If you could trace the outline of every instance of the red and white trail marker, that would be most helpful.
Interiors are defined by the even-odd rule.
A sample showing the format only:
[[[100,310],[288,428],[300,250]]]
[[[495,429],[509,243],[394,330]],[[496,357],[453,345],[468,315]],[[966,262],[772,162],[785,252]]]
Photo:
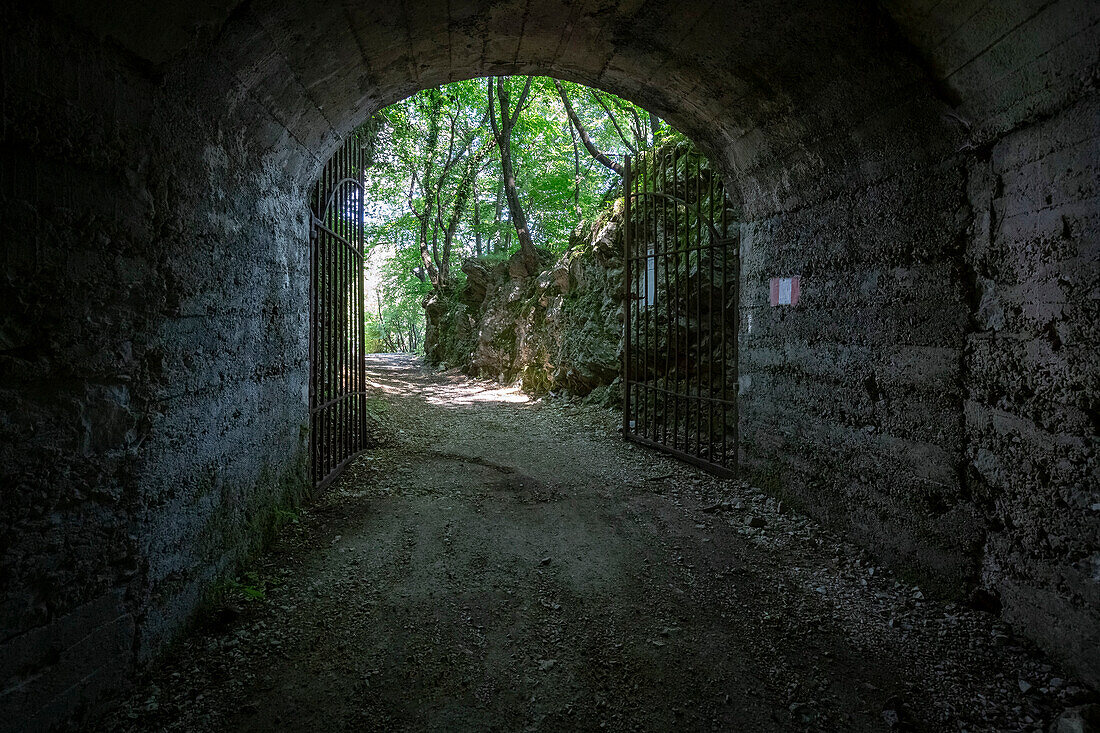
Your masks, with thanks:
[[[776,306],[785,305],[794,306],[798,304],[800,289],[800,276],[795,276],[788,278],[770,278],[770,296],[769,301],[771,306]]]

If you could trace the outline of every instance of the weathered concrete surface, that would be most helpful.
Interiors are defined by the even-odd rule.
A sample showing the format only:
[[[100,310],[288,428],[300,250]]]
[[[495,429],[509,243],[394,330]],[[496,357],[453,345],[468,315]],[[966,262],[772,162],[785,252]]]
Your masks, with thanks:
[[[1100,629],[1095,618],[1100,604],[1100,472],[1097,462],[1097,417],[1100,412],[1097,346],[1100,333],[1100,104],[1095,93],[1053,117],[1004,137],[970,163],[969,194],[975,213],[966,255],[978,288],[974,328],[967,338],[965,424],[970,487],[988,519],[990,532],[983,556],[982,581],[1000,594],[1008,620],[1031,631],[1044,646],[1062,649],[1096,681],[1100,672]]]
[[[266,164],[247,138],[211,140],[201,106],[187,113],[163,100],[162,83],[135,62],[65,26],[6,9],[4,25],[22,29],[4,47],[3,281],[0,371],[2,498],[0,502],[0,681],[0,728],[35,729],[90,703],[125,680],[134,664],[157,652],[183,625],[215,580],[259,543],[275,507],[303,494],[306,357],[304,214],[296,185],[274,161]]]
[[[967,294],[957,263],[960,231],[967,221],[963,175],[954,164],[923,167],[917,175],[900,174],[868,187],[788,213],[781,212],[743,225],[742,250],[741,424],[744,468],[755,481],[844,526],[879,555],[930,580],[943,593],[962,594],[974,576],[983,527],[959,478],[964,447],[960,408],[963,396],[962,355],[968,316]],[[801,295],[797,308],[768,305],[768,278],[801,274]]]
[[[725,170],[745,212],[743,318],[744,465],[880,553],[959,594],[976,582],[1000,595],[1006,617],[1097,683],[1100,660],[1087,651],[1100,626],[1096,442],[1096,93],[1100,5],[1083,0],[936,3],[925,0],[822,6],[805,0],[762,3],[566,2],[333,3],[316,0],[255,0],[246,4],[75,2],[4,5],[3,96],[0,369],[2,492],[0,507],[0,720],[35,728],[95,700],[180,627],[211,580],[253,545],[273,504],[300,495],[306,411],[305,188],[342,136],[375,109],[425,86],[476,75],[541,72],[609,89],[646,105],[697,139]],[[802,274],[802,303],[788,312],[763,306],[767,276]],[[96,628],[106,630],[103,647],[80,646]]]

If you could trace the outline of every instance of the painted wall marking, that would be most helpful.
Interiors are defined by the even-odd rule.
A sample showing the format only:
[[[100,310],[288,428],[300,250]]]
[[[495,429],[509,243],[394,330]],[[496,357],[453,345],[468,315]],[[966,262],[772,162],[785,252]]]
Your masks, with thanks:
[[[771,306],[776,306],[785,305],[794,306],[798,303],[800,292],[800,276],[795,276],[788,278],[770,278],[770,294],[769,301]]]

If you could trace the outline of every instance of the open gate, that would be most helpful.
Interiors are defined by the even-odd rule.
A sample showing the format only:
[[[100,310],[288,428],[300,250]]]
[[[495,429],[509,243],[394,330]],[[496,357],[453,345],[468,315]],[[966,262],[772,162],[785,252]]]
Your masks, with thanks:
[[[624,290],[627,295],[625,306],[623,368],[623,438],[653,447],[722,475],[736,475],[738,446],[737,357],[739,256],[738,229],[727,203],[721,177],[701,154],[674,148],[643,153],[625,160]]]
[[[311,474],[314,487],[326,486],[366,445],[365,401],[366,395],[363,249],[364,245],[364,191],[366,155],[360,134],[351,136],[326,164],[311,194],[310,354],[310,380],[309,385]]]

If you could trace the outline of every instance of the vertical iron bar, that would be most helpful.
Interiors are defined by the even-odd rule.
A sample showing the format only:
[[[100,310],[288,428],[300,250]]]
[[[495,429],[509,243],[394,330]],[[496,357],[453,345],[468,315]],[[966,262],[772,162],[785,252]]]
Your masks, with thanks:
[[[344,402],[345,458],[353,455],[355,450],[354,409],[354,376],[353,365],[355,336],[356,330],[355,326],[353,301],[354,291],[355,262],[356,223],[355,216],[354,185],[351,180],[352,174],[353,149],[352,144],[353,138],[349,138],[345,161],[346,192],[343,207],[348,243],[345,255],[346,267],[345,276],[345,291],[342,296],[342,311],[345,322],[345,334],[344,344],[345,362],[343,370],[344,392],[346,396]]]
[[[332,307],[335,327],[334,332],[335,340],[333,345],[334,373],[334,399],[333,408],[334,442],[333,470],[339,465],[343,458],[342,391],[342,375],[344,318],[341,307],[343,284],[344,256],[346,249],[343,243],[344,227],[341,198],[342,194],[343,160],[344,148],[339,149],[334,172],[334,186],[333,207],[334,227],[340,236],[334,240],[334,282]]]
[[[662,423],[662,443],[668,444],[668,434],[670,411],[670,362],[672,347],[670,332],[671,317],[670,312],[670,292],[668,270],[668,251],[669,235],[668,206],[667,199],[662,199],[662,238],[661,261],[664,283],[665,305],[663,309],[666,323],[665,334],[664,363],[664,391]],[[669,194],[667,158],[662,157],[662,185],[665,193]]]
[[[356,328],[353,298],[354,294],[356,225],[355,215],[357,210],[353,198],[355,189],[352,182],[353,146],[354,137],[349,137],[346,158],[346,199],[343,207],[349,244],[345,256],[347,267],[345,274],[346,289],[342,297],[343,303],[342,308],[346,324],[345,350],[345,363],[343,373],[345,400],[345,408],[346,458],[355,453],[355,428],[354,374],[353,365]]]
[[[644,170],[645,160],[644,152],[637,155],[638,169],[634,175],[635,196],[633,198],[636,209],[633,214],[631,259],[634,267],[631,279],[634,344],[631,357],[632,363],[632,403],[633,433],[640,436],[642,432],[642,414],[639,396],[644,394],[641,384],[642,376],[639,359],[643,344],[641,326],[641,275],[637,255],[644,243],[640,242],[641,230],[639,223],[643,215],[641,196],[642,188],[642,177],[639,172]]]
[[[350,151],[349,144],[345,142],[341,154],[341,180],[339,197],[339,214],[345,243],[341,248],[341,264],[340,273],[341,281],[339,309],[341,327],[339,380],[340,378],[340,424],[341,442],[340,461],[342,462],[350,453],[349,404],[347,397],[348,390],[349,336],[350,316],[348,302],[350,295],[349,277],[351,270],[349,261],[351,252],[347,243],[350,239],[350,223],[347,210],[348,203],[347,199],[349,188],[347,183],[349,155]]]
[[[634,213],[632,251],[631,256],[637,272],[633,275],[632,284],[638,291],[633,300],[635,339],[634,352],[632,356],[634,379],[633,407],[634,427],[634,435],[642,436],[644,427],[643,423],[644,419],[642,401],[645,394],[643,383],[644,377],[641,358],[644,353],[642,323],[642,274],[639,254],[644,246],[644,229],[641,224],[644,219],[644,205],[642,197],[644,190],[644,177],[636,172],[635,179],[636,194],[634,201],[637,209]],[[640,172],[644,172],[646,161],[645,153],[639,153],[638,158]]]
[[[309,325],[308,344],[309,362],[308,401],[310,412],[309,420],[310,424],[310,446],[309,446],[311,485],[316,485],[317,481],[316,468],[316,455],[315,430],[313,409],[317,403],[316,390],[316,302],[317,242],[318,230],[312,219],[315,215],[315,210],[311,207],[310,242],[309,287],[308,291],[309,303]]]
[[[701,418],[702,408],[701,399],[702,395],[701,344],[701,283],[702,267],[701,263],[702,251],[702,200],[701,177],[701,160],[695,159],[697,164],[695,181],[696,203],[695,241],[696,257],[696,280],[694,289],[696,318],[695,323],[695,340],[694,370],[696,379],[695,408],[695,456],[701,456]]]
[[[326,283],[324,304],[326,316],[326,403],[335,395],[333,376],[335,371],[333,358],[334,332],[334,321],[332,312],[333,290],[333,262],[331,242],[333,237],[326,232],[326,246],[325,253],[326,263],[324,273]],[[331,408],[326,406],[324,413],[326,439],[325,456],[325,477],[331,472],[334,447]],[[325,193],[327,202],[332,190],[333,168],[330,162],[326,169],[327,184]],[[327,205],[325,218],[330,230],[333,223],[331,206]]]
[[[351,249],[352,235],[352,222],[348,210],[351,186],[346,182],[342,184],[341,203],[341,215],[346,243],[342,248],[343,265],[341,269],[342,285],[340,299],[340,311],[342,327],[341,349],[342,361],[340,373],[341,385],[341,427],[343,447],[341,454],[341,461],[349,456],[352,450],[351,413],[351,402],[348,398],[350,391],[349,371],[351,358],[351,336],[352,318],[350,305],[352,266],[351,262],[353,253]],[[348,160],[350,156],[350,150],[346,150],[344,156],[345,170],[343,176],[345,181],[348,177]]]
[[[708,439],[707,452],[708,460],[715,462],[714,433],[714,362],[715,358],[714,351],[716,343],[714,327],[714,261],[719,243],[715,241],[714,233],[715,215],[714,209],[716,200],[715,177],[712,168],[709,182],[710,202],[710,208],[708,219],[710,223],[709,246],[709,272],[707,285],[708,297],[708,326],[707,353],[708,369],[707,392],[708,422]]]
[[[333,199],[336,230],[340,235],[334,244],[335,248],[334,297],[333,310],[336,327],[335,331],[334,358],[336,366],[334,375],[335,383],[334,421],[335,435],[334,468],[342,461],[344,452],[343,405],[342,394],[344,324],[345,318],[342,306],[346,248],[343,238],[345,234],[342,194],[343,167],[345,150],[343,146],[339,149],[335,173],[336,185]]]
[[[344,309],[347,317],[347,333],[345,388],[348,395],[346,412],[347,416],[346,421],[348,456],[354,455],[357,448],[356,372],[355,360],[358,326],[355,316],[356,251],[357,243],[358,204],[355,199],[354,170],[354,135],[348,140],[348,194],[347,211],[349,238],[350,244],[348,254],[347,290]]]
[[[313,305],[315,316],[315,350],[313,366],[315,370],[314,378],[316,401],[314,408],[324,402],[323,375],[323,311],[322,307],[323,297],[323,286],[322,275],[324,263],[323,258],[323,230],[316,226],[315,276],[315,301]],[[322,459],[323,433],[319,413],[315,411],[311,423],[312,435],[311,439],[314,445],[314,472],[317,477],[317,484],[321,480],[323,468]],[[323,188],[324,174],[323,168],[317,182],[317,206],[313,216],[319,221],[323,215]]]
[[[340,208],[340,182],[342,174],[342,147],[337,153],[334,168],[334,185],[332,201],[333,217],[333,229],[337,234],[333,239],[333,282],[331,307],[333,320],[333,342],[332,347],[333,369],[333,400],[331,408],[333,431],[333,450],[332,467],[334,471],[342,459],[343,447],[341,417],[342,404],[340,399],[341,393],[341,371],[342,351],[341,346],[343,325],[340,309],[341,292],[343,284],[342,274],[344,247],[342,241],[343,229]]]
[[[325,298],[326,332],[326,403],[335,395],[334,383],[335,365],[333,357],[333,347],[335,343],[335,322],[332,311],[334,279],[334,261],[331,234],[326,234],[326,265],[325,269],[326,289]],[[332,413],[331,407],[325,407],[326,437],[326,476],[330,473],[332,467],[332,458],[334,451],[334,435],[331,417]],[[326,193],[326,201],[332,190],[333,166],[328,169],[329,184]],[[332,206],[326,206],[326,219],[330,229],[334,223],[331,212]]]
[[[344,207],[349,246],[346,254],[347,268],[345,275],[346,291],[343,297],[343,310],[346,321],[346,334],[344,379],[346,399],[345,416],[346,448],[348,457],[354,454],[356,445],[355,440],[355,414],[354,349],[357,331],[354,313],[354,299],[356,224],[357,205],[353,198],[355,189],[352,182],[353,168],[353,136],[348,141],[346,183],[347,199]]]
[[[353,182],[349,183],[350,196],[354,197],[350,202],[351,229],[353,249],[351,253],[351,265],[352,269],[349,273],[349,327],[350,335],[349,358],[349,430],[351,450],[353,454],[361,448],[359,426],[359,406],[360,392],[358,374],[358,363],[360,350],[359,339],[360,320],[358,306],[358,278],[362,268],[359,258],[360,222],[360,198],[358,192],[358,176],[356,139],[353,135],[349,160],[349,177]]]
[[[317,449],[317,465],[318,483],[322,481],[327,472],[327,430],[324,419],[324,411],[320,407],[327,399],[327,349],[325,345],[328,337],[327,314],[325,310],[327,284],[326,280],[327,264],[327,232],[318,227],[318,241],[317,302],[316,306],[318,331],[317,338],[317,368],[318,410],[315,416]],[[318,182],[318,208],[316,215],[320,223],[324,223],[326,209],[325,204],[328,164],[326,163]]]
[[[730,327],[733,333],[732,348],[733,374],[738,381],[734,384],[739,385],[739,335],[740,313],[740,225],[735,220],[736,234],[734,241],[733,271],[732,322]],[[732,445],[733,454],[732,463],[732,469],[739,472],[739,386],[734,390],[732,404],[733,419],[731,424],[733,436]]]
[[[635,353],[634,358],[634,434],[641,436],[646,427],[645,401],[646,393],[645,344],[645,333],[642,329],[642,298],[646,297],[642,282],[644,262],[641,258],[641,252],[646,246],[646,231],[645,227],[646,209],[644,196],[646,188],[646,153],[638,153],[638,170],[640,174],[635,174],[638,194],[633,201],[638,208],[634,215],[634,249],[631,253],[637,272],[634,278],[638,293],[634,300]]]
[[[318,280],[318,325],[320,329],[318,335],[318,378],[319,400],[316,418],[318,425],[318,459],[319,473],[322,480],[327,473],[327,425],[325,421],[325,412],[322,406],[328,398],[327,380],[329,371],[327,363],[328,353],[327,345],[328,335],[328,320],[326,308],[327,298],[327,231],[319,230],[319,240],[318,257],[319,261]],[[322,208],[320,216],[324,216]]]
[[[623,362],[623,422],[622,431],[625,440],[630,432],[631,359],[631,312],[632,290],[630,276],[630,256],[632,243],[631,226],[632,172],[630,155],[625,155],[624,160],[623,188],[624,192],[624,253],[623,276],[624,339]]]
[[[674,384],[673,431],[673,448],[679,448],[679,417],[681,400],[680,393],[681,374],[679,354],[679,303],[681,287],[679,277],[679,251],[680,247],[679,236],[679,208],[674,203],[673,212],[673,247],[672,256],[673,276],[673,294],[669,303],[670,332],[669,347],[673,358]],[[673,181],[673,195],[679,191],[679,174],[677,162],[677,152],[674,148],[672,155]]]
[[[337,406],[338,436],[337,466],[346,457],[348,449],[347,438],[346,366],[347,356],[347,328],[348,316],[346,299],[349,293],[347,282],[348,262],[346,200],[346,146],[341,152],[339,177],[340,181],[336,199],[338,205],[337,214],[343,239],[338,249],[338,292],[336,306],[339,325],[337,355],[338,364],[337,371]]]
[[[315,409],[316,405],[320,403],[318,384],[319,335],[320,331],[318,303],[319,299],[319,281],[318,274],[320,270],[319,249],[320,231],[317,227],[315,221],[311,221],[310,301],[310,432],[310,468],[314,486],[318,481],[318,461],[319,447]],[[314,206],[311,210],[312,219],[317,218],[320,182],[318,180],[314,190]]]
[[[343,289],[343,258],[345,251],[342,240],[344,234],[341,195],[343,172],[343,157],[345,149],[343,145],[337,150],[334,168],[334,186],[332,199],[333,215],[333,228],[337,235],[333,243],[334,266],[333,273],[333,294],[332,309],[334,324],[334,333],[333,354],[334,368],[333,372],[334,390],[332,410],[334,438],[333,461],[333,468],[339,465],[343,457],[342,400],[342,388],[341,381],[342,359],[343,321],[340,307],[341,293]]]
[[[360,253],[358,268],[358,283],[357,287],[358,299],[357,316],[359,323],[358,383],[360,392],[359,403],[359,439],[357,448],[362,449],[366,447],[366,369],[365,310],[365,262],[365,152],[360,141],[357,155],[359,168],[357,176],[359,187],[358,226],[358,239],[357,248]]]
[[[683,272],[681,282],[681,292],[683,304],[683,350],[679,357],[682,368],[682,374],[684,433],[683,452],[690,453],[692,403],[690,393],[690,382],[691,378],[690,365],[690,302],[691,296],[690,277],[691,204],[689,170],[691,155],[685,155],[684,166],[684,186],[685,216],[683,232],[683,247],[682,256]]]
[[[316,222],[311,222],[312,241],[310,284],[312,291],[310,310],[312,321],[312,356],[310,360],[310,381],[313,399],[310,404],[309,433],[311,470],[313,475],[313,484],[320,482],[320,471],[321,444],[316,409],[323,399],[320,382],[321,338],[321,230],[317,227]],[[316,187],[317,208],[313,209],[312,216],[316,219],[320,213],[321,183],[319,178]]]
[[[651,198],[643,197],[642,211],[643,215],[643,236],[638,253],[642,263],[640,272],[642,277],[641,292],[643,338],[642,367],[643,405],[642,410],[644,430],[643,436],[651,439],[651,415],[649,407],[650,397],[650,381],[649,366],[650,338],[649,334],[650,310],[648,300],[649,284],[648,280],[649,268],[648,252],[650,247],[649,234],[649,221],[651,213]],[[650,177],[649,172],[652,162],[648,156],[642,169],[643,191],[647,193],[650,191]]]
[[[729,376],[729,369],[727,349],[727,312],[729,308],[729,296],[727,288],[727,276],[729,243],[726,198],[724,187],[724,182],[720,182],[721,190],[721,205],[722,261],[720,273],[721,285],[720,293],[722,302],[720,319],[721,337],[721,396],[722,400],[721,409],[722,442],[721,465],[728,468],[728,409],[727,400]]]
[[[653,302],[649,304],[649,310],[652,315],[653,327],[653,344],[650,355],[652,362],[652,374],[653,416],[651,421],[653,425],[653,433],[650,437],[654,440],[658,440],[658,432],[660,425],[660,416],[657,412],[657,351],[658,347],[657,336],[657,255],[658,221],[659,211],[657,205],[657,196],[652,196],[650,205],[653,210],[653,242],[647,253],[652,252],[646,263],[646,273],[649,274],[649,264],[653,264],[653,282],[646,286],[646,294],[648,298],[650,284],[653,289]],[[657,193],[658,176],[660,169],[660,158],[654,149],[653,154],[653,194]]]

